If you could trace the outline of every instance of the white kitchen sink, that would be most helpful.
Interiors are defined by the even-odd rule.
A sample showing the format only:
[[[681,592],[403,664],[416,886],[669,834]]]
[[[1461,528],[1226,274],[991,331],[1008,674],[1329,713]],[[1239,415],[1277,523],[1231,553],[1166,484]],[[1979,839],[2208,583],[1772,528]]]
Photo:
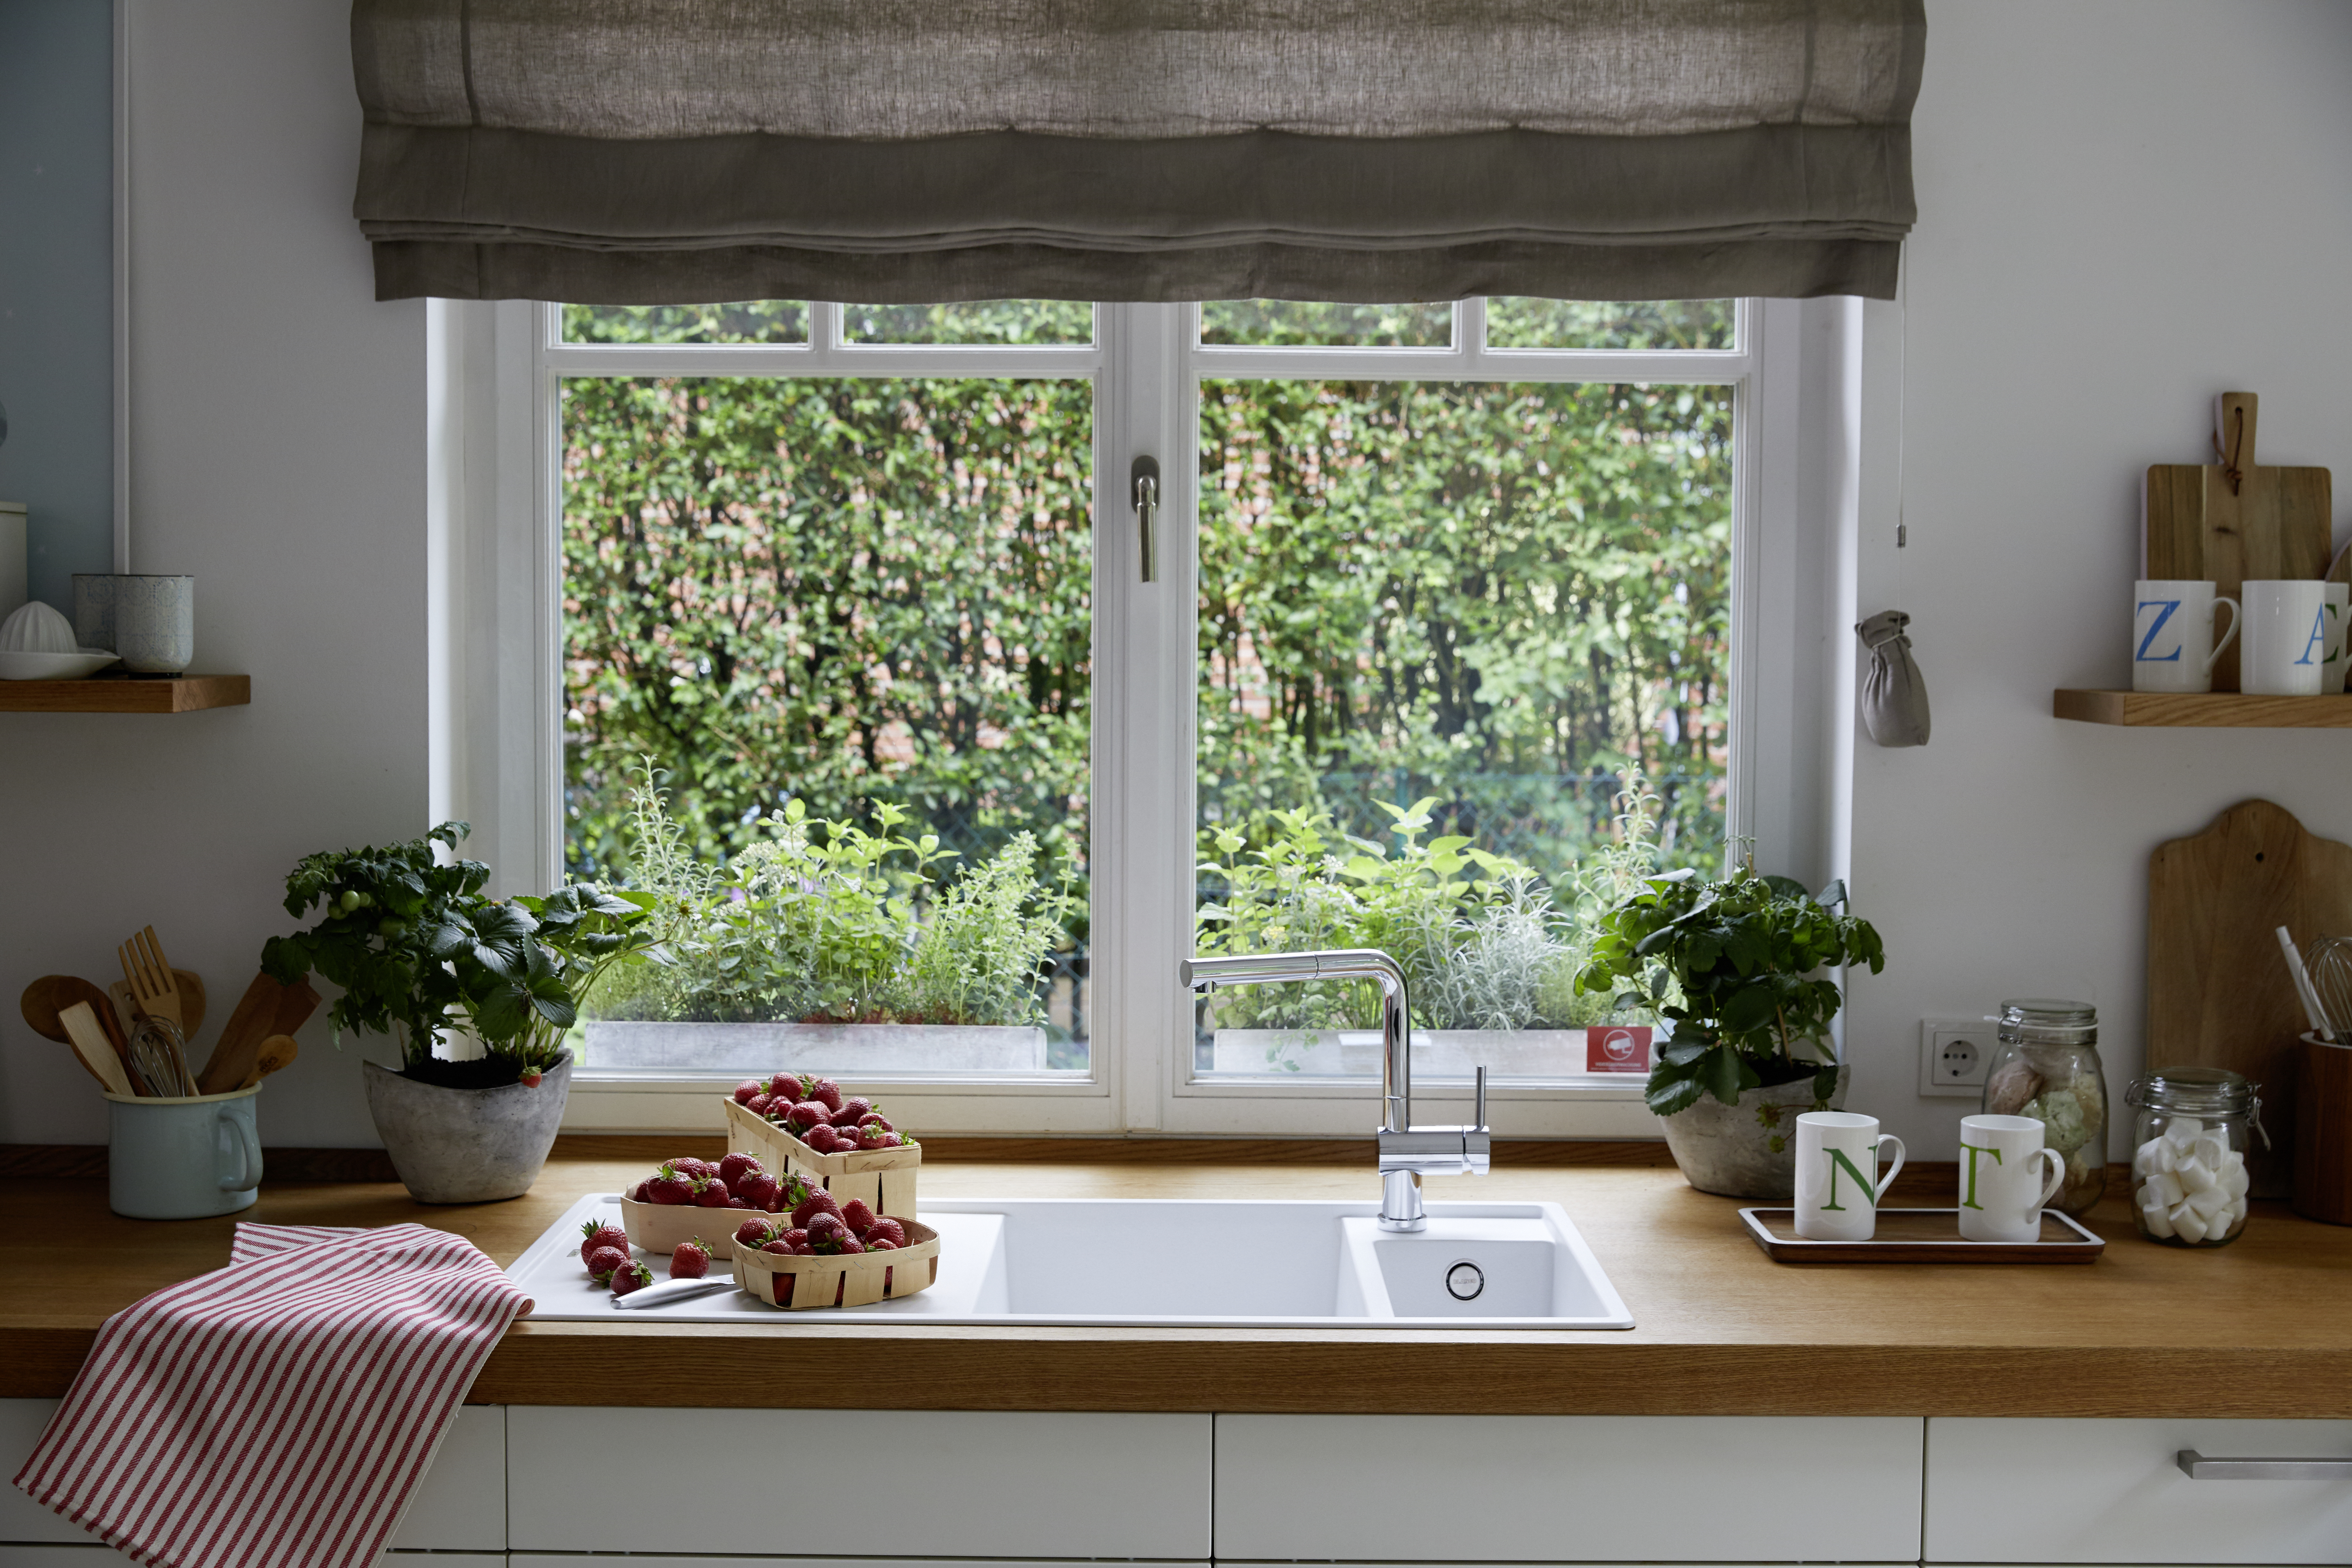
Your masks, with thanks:
[[[509,1270],[534,1296],[536,1317],[631,1321],[655,1320],[1186,1327],[1631,1329],[1628,1310],[1564,1211],[1552,1203],[1431,1203],[1425,1231],[1396,1236],[1377,1229],[1377,1203],[1174,1200],[958,1200],[923,1203],[918,1216],[941,1235],[938,1279],[923,1293],[866,1308],[780,1313],[737,1291],[619,1313],[580,1268],[577,1247],[584,1219],[619,1216],[616,1195],[584,1197]]]

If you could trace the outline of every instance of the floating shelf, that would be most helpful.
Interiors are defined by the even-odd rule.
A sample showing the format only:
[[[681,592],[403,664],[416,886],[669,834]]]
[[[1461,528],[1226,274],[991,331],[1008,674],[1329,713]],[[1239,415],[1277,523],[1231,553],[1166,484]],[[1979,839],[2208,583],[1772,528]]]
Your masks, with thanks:
[[[2054,690],[2053,710],[2056,718],[2095,723],[2137,727],[2289,727],[2352,728],[2352,695],[2275,696],[2227,692],[2205,693],[2167,693],[2061,689]]]
[[[246,675],[191,675],[176,677],[140,677],[125,675],[101,675],[71,680],[0,680],[0,712],[170,713],[250,704],[250,677]]]

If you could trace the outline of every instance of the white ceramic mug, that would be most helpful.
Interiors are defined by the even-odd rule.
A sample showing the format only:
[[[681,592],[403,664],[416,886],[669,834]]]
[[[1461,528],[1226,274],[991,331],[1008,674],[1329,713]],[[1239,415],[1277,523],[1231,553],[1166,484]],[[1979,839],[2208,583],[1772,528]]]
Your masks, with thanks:
[[[107,646],[119,654],[125,668],[142,673],[181,674],[191,665],[194,650],[193,575],[131,574],[113,577],[112,622],[114,640]]]
[[[1906,1154],[1901,1139],[1891,1133],[1881,1133],[1877,1118],[1849,1111],[1802,1112],[1797,1119],[1795,1227],[1800,1237],[1815,1240],[1863,1241],[1873,1238],[1879,1199],[1902,1168]],[[1887,1142],[1895,1146],[1894,1161],[1882,1176],[1877,1170],[1879,1150]]]
[[[1958,1184],[1958,1228],[1965,1240],[2015,1243],[2039,1240],[2042,1207],[2058,1188],[2066,1173],[2063,1158],[2044,1143],[2044,1123],[2029,1116],[1980,1114],[1961,1119]],[[2045,1162],[2050,1171],[2045,1184],[2036,1173]]]
[[[2243,633],[2240,664],[2242,691],[2265,695],[2315,695],[2321,692],[2327,643],[2325,584],[2316,579],[2248,580],[2242,585]]]
[[[255,1203],[264,1164],[255,1121],[258,1085],[221,1094],[179,1098],[124,1097],[110,1093],[110,1205],[116,1214],[141,1219],[194,1218],[236,1212]]]
[[[2132,670],[2132,689],[2146,692],[2210,692],[2213,665],[2242,628],[2242,614],[2237,600],[2217,595],[2213,582],[2191,580],[2138,580],[2135,584]],[[2214,631],[2218,607],[2226,605],[2231,612],[2229,629],[2217,639]]]
[[[2323,694],[2341,693],[2346,689],[2347,653],[2347,606],[2352,606],[2352,584],[2326,582],[2323,584],[2327,632],[2326,661],[2323,667],[2321,688]]]

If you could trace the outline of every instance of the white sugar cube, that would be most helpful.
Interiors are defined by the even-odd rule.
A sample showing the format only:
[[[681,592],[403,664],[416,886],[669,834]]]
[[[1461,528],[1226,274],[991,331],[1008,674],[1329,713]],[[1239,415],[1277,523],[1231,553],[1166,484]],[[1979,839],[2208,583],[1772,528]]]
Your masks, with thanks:
[[[2219,1179],[2210,1168],[2193,1159],[2183,1159],[2177,1165],[2175,1173],[2184,1190],[2192,1194],[2218,1187]]]
[[[2177,1173],[2169,1170],[2158,1173],[2150,1178],[2149,1184],[2154,1192],[2168,1209],[2178,1206],[2185,1200],[2186,1191]]]
[[[2181,1238],[2193,1244],[2202,1242],[2208,1235],[2209,1227],[2205,1217],[2185,1202],[2169,1212],[2168,1216],[2177,1233]]]
[[[2168,1141],[2159,1136],[2151,1139],[2139,1146],[2135,1154],[2133,1168],[2136,1176],[2145,1177],[2160,1171],[2169,1171],[2175,1163],[2174,1152]]]
[[[2210,1221],[2231,1205],[2231,1199],[2221,1188],[2217,1185],[2189,1194],[2185,1205]]]
[[[2206,1131],[2201,1121],[2196,1118],[2176,1117],[2168,1122],[2161,1136],[2179,1149],[2185,1149]]]
[[[2140,1206],[2144,1222],[2148,1234],[2158,1238],[2168,1238],[2175,1236],[2175,1230],[2162,1204],[2151,1196],[2143,1200]]]

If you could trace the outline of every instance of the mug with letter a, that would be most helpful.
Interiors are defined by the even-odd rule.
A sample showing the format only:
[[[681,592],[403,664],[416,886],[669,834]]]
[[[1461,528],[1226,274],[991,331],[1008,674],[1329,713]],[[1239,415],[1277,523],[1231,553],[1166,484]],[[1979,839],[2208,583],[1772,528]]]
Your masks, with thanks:
[[[2191,580],[2139,580],[2135,583],[2132,673],[2132,689],[2143,692],[2210,692],[2213,665],[2240,630],[2242,617],[2238,601],[2217,594],[2214,582]],[[2215,637],[2216,616],[2221,605],[2230,608],[2228,631]]]
[[[1877,1118],[1852,1112],[1819,1111],[1801,1114],[1797,1120],[1795,1226],[1799,1237],[1813,1240],[1862,1241],[1873,1238],[1879,1199],[1902,1168],[1906,1154],[1901,1139],[1891,1133],[1881,1134]],[[1876,1169],[1881,1146],[1894,1144],[1894,1161],[1882,1177]]]
[[[2352,584],[2335,582],[2323,582],[2327,630],[2326,654],[2322,674],[2321,689],[2323,694],[2338,694],[2346,689],[2347,624],[2347,609],[2352,609]]]
[[[2241,656],[2241,690],[2265,695],[2316,695],[2321,691],[2327,642],[2326,585],[2317,579],[2248,580],[2242,586],[2244,628]]]
[[[2039,1240],[2042,1206],[2063,1181],[2066,1167],[2063,1156],[2044,1144],[2044,1123],[2032,1117],[1988,1113],[1962,1118],[1958,1184],[1958,1228],[1965,1240],[2020,1244]]]

